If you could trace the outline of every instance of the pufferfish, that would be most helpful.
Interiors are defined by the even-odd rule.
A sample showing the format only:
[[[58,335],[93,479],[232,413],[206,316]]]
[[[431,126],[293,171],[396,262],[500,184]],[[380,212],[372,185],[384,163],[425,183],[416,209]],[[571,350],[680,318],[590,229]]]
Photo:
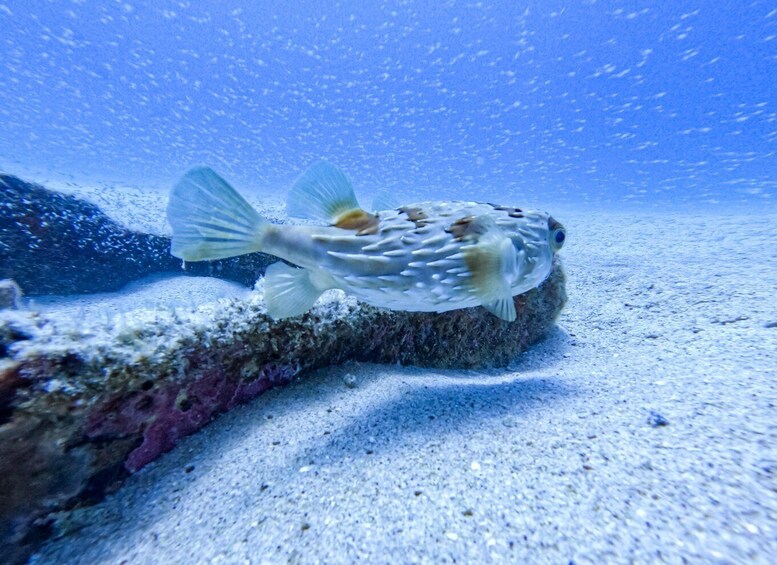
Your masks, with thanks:
[[[282,258],[298,268],[280,261],[268,266],[265,275],[265,298],[268,312],[275,320],[305,314],[326,289],[340,289],[366,303],[395,310],[441,312],[481,305],[503,320],[512,321],[517,317],[513,297],[539,285],[550,273],[554,256],[566,239],[564,227],[545,212],[469,201],[436,201],[415,203],[391,209],[368,212],[359,206],[351,184],[341,170],[329,162],[319,162],[302,175],[291,188],[287,200],[287,215],[316,221],[327,225],[274,225],[258,214],[236,190],[210,168],[195,168],[186,173],[171,192],[166,215],[173,229],[171,254],[186,261],[216,260],[259,251]]]

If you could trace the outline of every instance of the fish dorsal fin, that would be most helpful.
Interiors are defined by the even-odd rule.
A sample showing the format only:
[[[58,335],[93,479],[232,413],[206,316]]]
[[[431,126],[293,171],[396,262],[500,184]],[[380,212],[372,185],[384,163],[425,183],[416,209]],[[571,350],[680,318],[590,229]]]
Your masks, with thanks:
[[[465,262],[472,276],[472,284],[481,304],[494,314],[504,320],[511,321],[516,320],[516,313],[510,285],[510,278],[516,267],[516,252],[511,240],[502,231],[490,216],[482,215],[474,218],[469,222],[464,238],[473,242],[462,247]]]
[[[318,220],[340,228],[357,230],[357,235],[377,233],[378,221],[377,217],[361,209],[355,196],[352,185],[340,169],[328,161],[322,161],[310,167],[294,184],[287,197],[287,212],[289,216],[306,219]]]
[[[376,194],[373,200],[372,208],[373,212],[392,210],[399,208],[402,204],[392,193],[384,190],[379,190]]]
[[[289,192],[287,198],[287,212],[290,216],[305,219],[317,220],[331,224],[335,223],[338,217],[344,213],[360,208],[351,184],[342,171],[334,165],[326,161],[322,161],[315,164],[299,177]]]

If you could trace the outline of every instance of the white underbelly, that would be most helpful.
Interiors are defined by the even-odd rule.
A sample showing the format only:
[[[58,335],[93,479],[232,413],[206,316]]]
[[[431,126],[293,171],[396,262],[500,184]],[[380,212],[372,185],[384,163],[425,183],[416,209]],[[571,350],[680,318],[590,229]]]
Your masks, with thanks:
[[[412,289],[402,292],[378,292],[364,289],[357,291],[347,291],[363,302],[379,307],[383,307],[395,310],[426,312],[442,312],[470,307],[479,306],[480,302],[473,294],[452,295],[448,300],[440,300],[438,296],[424,289]]]
[[[362,301],[375,306],[408,311],[440,312],[479,305],[479,301],[470,282],[471,276],[465,268],[442,270],[427,267],[423,269],[404,269],[401,274],[395,274],[376,276],[330,274],[338,287]]]

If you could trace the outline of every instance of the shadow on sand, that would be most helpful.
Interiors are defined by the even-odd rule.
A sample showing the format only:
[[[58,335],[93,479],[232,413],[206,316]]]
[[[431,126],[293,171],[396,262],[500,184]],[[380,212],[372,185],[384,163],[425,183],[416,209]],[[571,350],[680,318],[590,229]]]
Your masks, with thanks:
[[[178,503],[172,503],[169,492],[176,492],[175,500],[202,497],[200,481],[214,476],[229,482],[231,490],[242,494],[235,501],[219,499],[220,515],[235,505],[231,511],[237,516],[246,505],[262,505],[265,495],[278,496],[289,482],[295,480],[302,465],[317,467],[368,466],[371,458],[429,449],[433,461],[435,444],[459,440],[465,457],[467,438],[492,426],[495,418],[514,430],[509,435],[520,443],[522,427],[531,426],[532,411],[548,404],[562,402],[579,391],[554,375],[551,368],[560,361],[572,338],[561,329],[555,329],[550,336],[514,361],[509,368],[480,371],[447,371],[369,364],[326,368],[282,389],[268,392],[254,401],[220,417],[217,422],[182,441],[177,448],[130,479],[123,489],[96,507],[89,508],[70,525],[71,531],[82,530],[71,543],[79,543],[78,538],[92,538],[102,526],[122,533],[98,551],[119,555],[162,521],[180,519]],[[358,373],[356,388],[345,387],[342,377],[350,371]]]

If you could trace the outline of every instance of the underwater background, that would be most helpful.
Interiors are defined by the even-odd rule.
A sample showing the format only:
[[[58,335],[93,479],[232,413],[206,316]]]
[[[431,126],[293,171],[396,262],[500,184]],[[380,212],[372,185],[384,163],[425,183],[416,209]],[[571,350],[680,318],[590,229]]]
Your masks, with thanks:
[[[777,0],[378,1],[0,0],[0,563],[431,563],[446,562],[607,563],[611,562],[774,563],[777,555],[777,117]],[[398,204],[455,199],[482,201],[516,219],[532,208],[546,211],[568,231],[545,282],[513,299],[518,320],[506,323],[478,307],[433,314],[374,308],[332,288],[304,315],[274,321],[268,314],[263,274],[275,257],[260,252],[212,261],[184,262],[172,255],[166,211],[170,190],[192,166],[210,166],[274,224],[290,223],[283,198],[301,173],[324,158],[344,170],[364,208],[386,191]],[[420,231],[422,208],[402,210]]]
[[[679,1],[658,4],[638,1],[330,2],[47,1],[36,2],[0,1],[0,167],[9,173],[81,183],[168,188],[189,167],[206,163],[244,191],[283,192],[309,164],[325,157],[345,169],[360,194],[386,188],[409,199],[467,198],[544,206],[685,206],[692,209],[733,205],[773,206],[777,182],[777,4],[772,1]]]

